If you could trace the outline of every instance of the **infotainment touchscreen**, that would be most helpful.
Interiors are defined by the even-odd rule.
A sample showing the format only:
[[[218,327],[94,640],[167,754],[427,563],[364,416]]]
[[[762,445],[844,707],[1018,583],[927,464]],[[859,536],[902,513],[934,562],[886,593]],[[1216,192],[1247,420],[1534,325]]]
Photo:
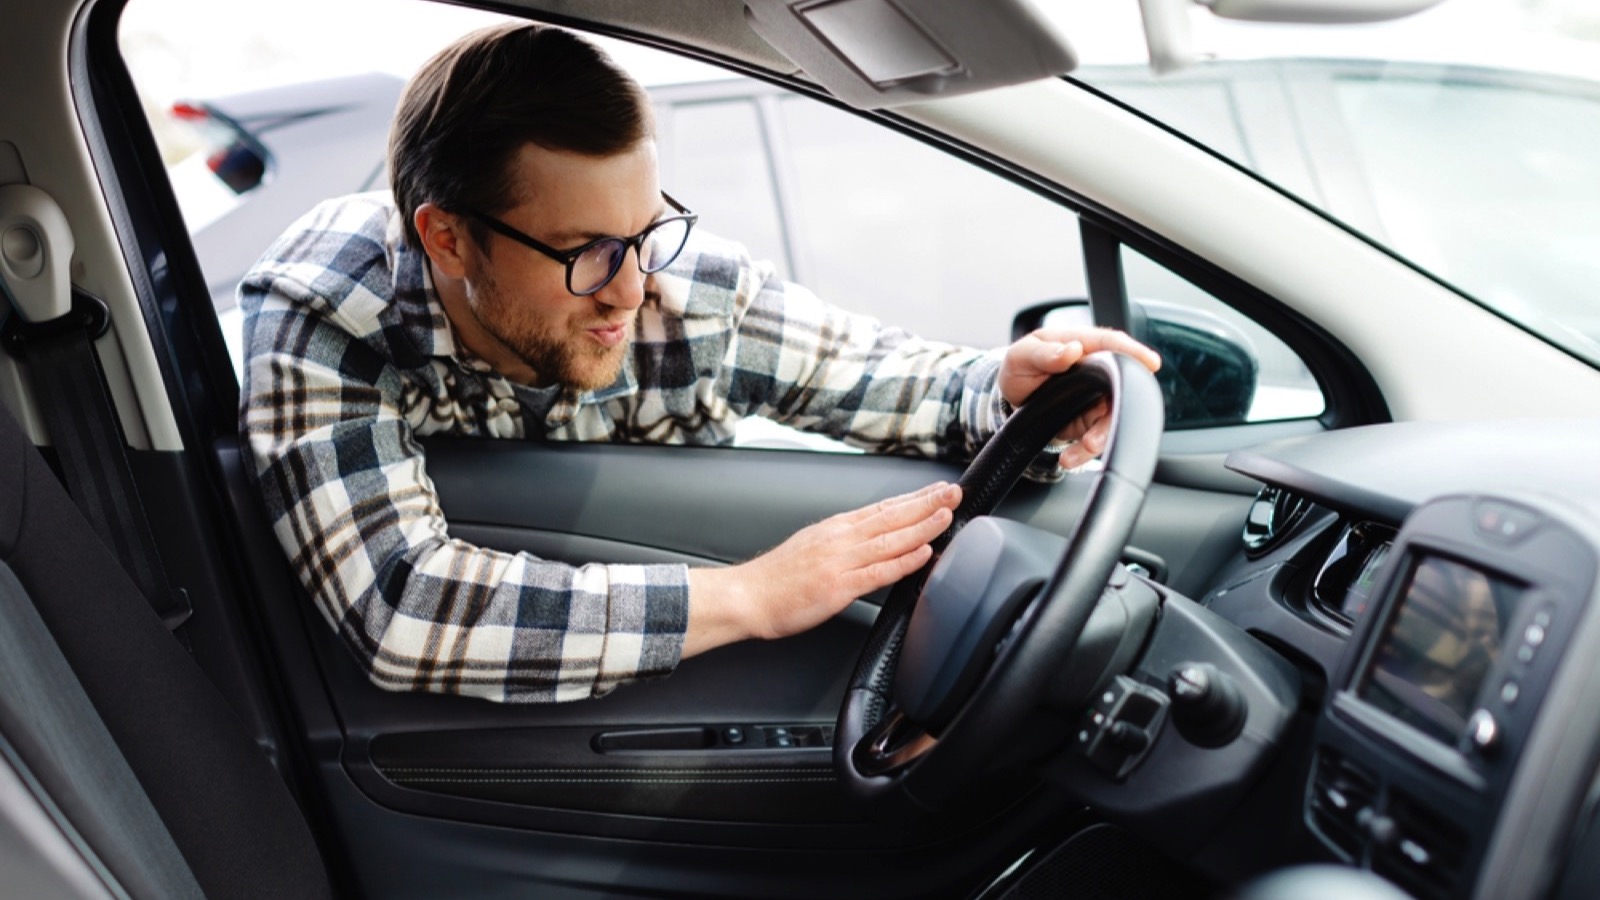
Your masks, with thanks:
[[[1484,680],[1500,654],[1505,633],[1523,588],[1502,578],[1440,556],[1419,554],[1413,558],[1398,603],[1382,633],[1357,692],[1361,699],[1432,736],[1452,744],[1463,734]]]

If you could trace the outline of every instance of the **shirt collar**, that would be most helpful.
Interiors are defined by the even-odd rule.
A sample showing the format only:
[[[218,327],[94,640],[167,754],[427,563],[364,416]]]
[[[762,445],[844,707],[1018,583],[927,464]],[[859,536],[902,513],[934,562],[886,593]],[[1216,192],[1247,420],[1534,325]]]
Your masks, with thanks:
[[[456,344],[442,305],[438,300],[425,253],[406,244],[402,217],[396,209],[391,213],[385,238],[393,281],[392,287],[394,312],[398,315],[401,327],[411,344],[424,360],[437,357],[453,358],[456,354]]]
[[[592,391],[579,392],[567,387],[561,387],[554,403],[545,417],[545,423],[553,428],[571,423],[585,406],[600,405],[612,400],[637,394],[638,386],[634,371],[634,355],[630,352],[624,359],[618,378],[611,385]]]

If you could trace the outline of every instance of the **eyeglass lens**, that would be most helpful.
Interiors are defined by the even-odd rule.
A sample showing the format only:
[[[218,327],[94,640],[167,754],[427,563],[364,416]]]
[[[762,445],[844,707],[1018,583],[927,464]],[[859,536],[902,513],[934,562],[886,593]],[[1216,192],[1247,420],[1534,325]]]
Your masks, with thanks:
[[[576,293],[588,293],[598,290],[611,280],[622,265],[630,242],[620,238],[599,240],[571,263],[570,288]],[[640,239],[639,260],[640,269],[646,273],[653,273],[665,268],[677,257],[686,242],[691,222],[681,218],[669,218],[659,222],[648,230]]]

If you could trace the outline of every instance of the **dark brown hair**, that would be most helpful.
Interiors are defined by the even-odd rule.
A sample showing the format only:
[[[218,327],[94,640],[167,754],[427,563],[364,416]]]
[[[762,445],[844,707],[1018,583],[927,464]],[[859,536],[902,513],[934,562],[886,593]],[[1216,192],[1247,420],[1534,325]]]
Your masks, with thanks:
[[[432,57],[410,80],[400,100],[389,141],[389,181],[412,247],[421,245],[412,219],[418,207],[429,201],[451,211],[477,209],[494,215],[519,203],[510,162],[525,145],[592,156],[608,156],[627,151],[653,134],[648,94],[598,47],[566,30],[532,23],[511,23],[474,31]],[[486,237],[475,220],[468,225],[480,246]]]

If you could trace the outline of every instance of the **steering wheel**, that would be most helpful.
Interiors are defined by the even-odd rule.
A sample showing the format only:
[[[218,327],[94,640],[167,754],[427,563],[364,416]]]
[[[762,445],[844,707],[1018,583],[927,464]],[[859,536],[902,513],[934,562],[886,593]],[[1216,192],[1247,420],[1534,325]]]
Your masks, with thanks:
[[[1040,702],[1072,652],[1129,539],[1155,467],[1164,421],[1163,395],[1153,375],[1131,357],[1102,350],[1046,382],[1005,423],[968,466],[960,481],[964,494],[949,530],[934,542],[934,562],[895,584],[874,624],[844,698],[835,729],[834,765],[848,792],[868,804],[936,810],[990,760]],[[1107,395],[1110,399],[1110,438],[1076,524],[1063,547],[1061,536],[989,515],[1055,434]]]

